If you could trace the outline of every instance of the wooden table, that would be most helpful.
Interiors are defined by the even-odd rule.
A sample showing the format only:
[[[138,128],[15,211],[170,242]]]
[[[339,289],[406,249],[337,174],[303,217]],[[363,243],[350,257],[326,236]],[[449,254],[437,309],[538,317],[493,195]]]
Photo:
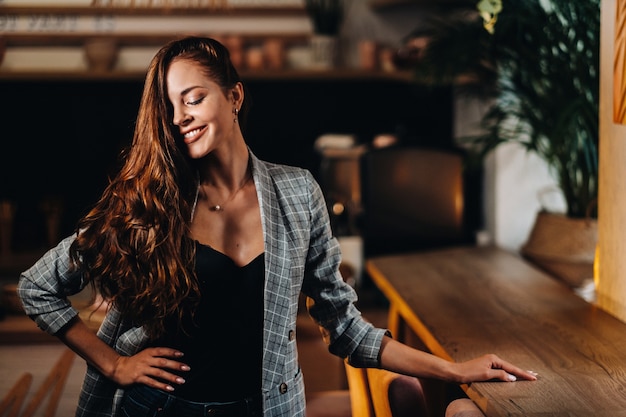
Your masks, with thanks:
[[[366,269],[376,284],[390,301],[389,328],[397,335],[404,326],[410,328],[433,354],[455,361],[462,361],[487,353],[495,353],[518,366],[540,373],[537,381],[520,381],[513,383],[484,382],[461,386],[487,416],[598,416],[607,417],[626,416],[626,324],[576,295],[565,285],[534,267],[516,254],[494,248],[466,247],[418,253],[376,257],[366,261]]]

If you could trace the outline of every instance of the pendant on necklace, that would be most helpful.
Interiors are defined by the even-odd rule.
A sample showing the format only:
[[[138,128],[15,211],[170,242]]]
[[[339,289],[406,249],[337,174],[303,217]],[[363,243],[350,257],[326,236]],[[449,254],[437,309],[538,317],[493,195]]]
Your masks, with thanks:
[[[252,177],[252,175],[248,168],[246,174],[239,187],[221,204],[209,206],[209,210],[215,212],[220,212],[224,211],[224,206],[228,203],[233,200],[236,195],[240,192]]]

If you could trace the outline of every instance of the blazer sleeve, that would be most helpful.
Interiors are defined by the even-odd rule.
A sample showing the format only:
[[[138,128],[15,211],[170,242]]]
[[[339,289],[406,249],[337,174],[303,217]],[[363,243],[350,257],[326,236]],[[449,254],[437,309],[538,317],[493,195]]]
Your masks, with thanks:
[[[310,239],[302,290],[310,299],[309,306],[309,314],[321,326],[325,341],[329,344],[329,352],[344,358],[348,358],[348,362],[355,367],[379,367],[379,355],[382,338],[388,331],[376,328],[371,324],[365,321],[354,304],[357,299],[356,292],[342,278],[339,272],[339,265],[341,261],[341,254],[338,241],[332,234],[327,207],[321,189],[310,173],[308,177],[310,202],[311,228]]]
[[[56,247],[50,250],[30,268],[21,274],[17,291],[27,315],[31,317],[42,330],[54,335],[77,315],[78,311],[74,309],[67,297],[80,291],[85,285],[81,274],[72,268],[69,253],[69,249],[76,236],[70,236],[61,241]]]

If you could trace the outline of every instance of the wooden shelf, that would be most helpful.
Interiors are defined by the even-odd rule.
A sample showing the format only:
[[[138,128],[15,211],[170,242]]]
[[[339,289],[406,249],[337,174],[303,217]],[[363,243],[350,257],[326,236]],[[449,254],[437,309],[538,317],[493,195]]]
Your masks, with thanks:
[[[246,81],[292,81],[296,80],[307,81],[321,80],[334,81],[357,81],[361,80],[384,81],[412,82],[411,72],[399,71],[392,72],[374,71],[369,71],[354,69],[322,70],[311,70],[288,69],[275,71],[266,70],[254,71],[241,71],[240,75]],[[0,81],[10,80],[33,81],[98,81],[109,82],[143,80],[146,71],[115,71],[105,72],[83,71],[4,71],[0,70]]]
[[[104,33],[67,33],[53,34],[31,33],[22,33],[18,34],[8,34],[2,35],[7,47],[26,47],[43,46],[47,47],[60,46],[74,47],[79,46],[83,46],[87,40],[97,38],[102,38],[114,41],[119,47],[130,46],[138,47],[147,46],[160,46],[171,40],[185,35],[181,34],[179,35],[173,34],[158,34]],[[245,43],[258,43],[270,38],[279,38],[287,45],[307,42],[308,38],[308,34],[283,34],[247,33],[247,34],[236,35]],[[193,35],[206,36],[213,36],[209,33],[203,34],[195,33]]]
[[[154,45],[187,34],[214,36],[236,36],[246,40],[262,40],[271,37],[279,37],[287,42],[302,39],[311,34],[310,20],[303,8],[267,7],[236,7],[218,9],[204,8],[175,8],[67,7],[13,7],[0,5],[0,37],[8,47],[17,46],[38,46],[81,45],[87,38],[98,37],[105,37],[114,39],[125,45]],[[286,22],[286,26],[277,24],[277,22]]]
[[[90,7],[50,6],[36,7],[0,6],[0,13],[3,15],[121,15],[144,16],[170,16],[193,15],[231,15],[242,16],[277,15],[281,16],[290,15],[304,15],[306,12],[303,7],[293,6],[248,6],[202,7],[119,7],[94,6]]]

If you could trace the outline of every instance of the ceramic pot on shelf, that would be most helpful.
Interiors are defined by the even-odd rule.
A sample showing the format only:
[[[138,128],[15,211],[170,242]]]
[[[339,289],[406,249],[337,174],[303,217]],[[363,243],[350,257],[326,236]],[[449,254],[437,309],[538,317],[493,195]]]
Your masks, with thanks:
[[[286,55],[284,41],[278,38],[268,38],[263,45],[263,49],[265,56],[266,64],[270,70],[282,70],[285,66]]]
[[[338,54],[338,43],[339,45],[338,37],[329,35],[313,34],[310,39],[311,55],[311,64],[313,69],[330,69],[335,68]]]
[[[117,61],[119,53],[119,48],[117,43],[114,39],[100,38],[93,38],[85,41],[84,46],[84,52],[90,70],[97,72],[107,72],[112,70]]]

